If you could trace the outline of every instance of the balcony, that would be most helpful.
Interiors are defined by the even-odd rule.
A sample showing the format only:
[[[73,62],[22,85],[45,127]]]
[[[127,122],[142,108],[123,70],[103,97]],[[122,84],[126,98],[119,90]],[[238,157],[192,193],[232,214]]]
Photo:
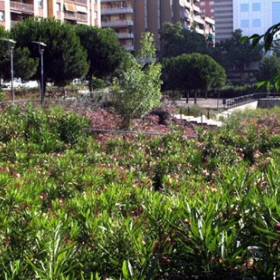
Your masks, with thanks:
[[[71,20],[82,21],[86,22],[87,20],[87,15],[85,14],[78,13],[64,12],[64,18],[67,19]]]
[[[133,45],[123,45],[123,48],[128,51],[134,51],[134,49],[135,49]]]
[[[204,25],[205,23],[205,21],[200,17],[196,16],[193,18],[195,19],[193,20],[199,24]]]
[[[10,6],[11,12],[15,11],[24,13],[33,14],[34,12],[34,6],[32,4],[28,4],[20,2],[11,1],[10,4]]]
[[[123,7],[121,8],[110,8],[102,9],[101,12],[102,15],[106,15],[121,14],[129,14],[133,13],[133,8],[129,7]]]
[[[193,9],[195,13],[201,13],[200,7],[199,7],[195,5],[193,5]]]
[[[74,2],[81,4],[87,4],[87,0],[74,0]]]
[[[133,39],[134,38],[134,34],[132,33],[130,33],[126,32],[128,33],[123,32],[121,33],[117,33],[117,37],[120,39]]]
[[[214,25],[215,24],[215,20],[211,18],[207,17],[205,17],[205,22],[209,23],[210,25]]]
[[[204,35],[204,30],[200,28],[196,27],[198,28],[195,28],[195,32],[201,35]]]
[[[122,27],[133,26],[133,21],[131,20],[118,20],[114,21],[102,21],[101,24],[102,27]]]
[[[101,0],[101,3],[105,3],[114,2],[124,2],[120,0]]]

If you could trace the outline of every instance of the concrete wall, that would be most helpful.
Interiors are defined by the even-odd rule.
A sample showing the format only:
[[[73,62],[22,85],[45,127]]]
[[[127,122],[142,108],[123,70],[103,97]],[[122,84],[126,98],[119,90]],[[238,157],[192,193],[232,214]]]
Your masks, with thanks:
[[[245,104],[232,108],[231,107],[228,111],[230,112],[237,111],[242,111],[248,109],[253,109],[251,110],[257,109],[258,105],[258,100],[254,101],[253,101],[249,103]]]
[[[268,108],[276,106],[280,106],[280,98],[262,98],[264,99],[259,99],[258,102],[258,107],[263,108]]]

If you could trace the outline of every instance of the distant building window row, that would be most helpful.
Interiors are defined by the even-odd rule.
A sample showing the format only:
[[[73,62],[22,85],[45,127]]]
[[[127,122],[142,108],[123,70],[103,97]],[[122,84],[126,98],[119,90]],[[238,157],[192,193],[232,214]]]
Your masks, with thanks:
[[[247,19],[243,19],[245,20],[241,20],[241,28],[249,28],[250,26],[250,21]],[[261,27],[261,20],[259,19],[253,19],[252,22],[252,27],[259,28],[257,27]]]
[[[249,10],[249,5],[248,3],[244,3],[240,5],[240,11],[243,12],[249,12],[250,8]],[[252,3],[252,11],[261,11],[261,4],[258,2],[254,3]]]

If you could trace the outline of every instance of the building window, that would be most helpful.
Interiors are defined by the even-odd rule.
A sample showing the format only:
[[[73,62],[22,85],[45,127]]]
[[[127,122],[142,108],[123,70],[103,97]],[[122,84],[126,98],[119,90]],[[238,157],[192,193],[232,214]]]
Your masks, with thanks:
[[[260,3],[253,3],[252,6],[252,10],[255,11],[260,11],[261,10],[261,6]]]
[[[38,4],[41,9],[43,6],[43,0],[38,0]]]
[[[243,4],[241,4],[240,8],[241,12],[248,12],[249,10],[249,4],[245,3]]]
[[[255,27],[261,27],[261,20],[259,19],[253,19],[252,26]]]
[[[5,18],[4,13],[3,11],[0,11],[0,21],[4,21]]]
[[[241,20],[241,28],[249,28],[249,20]]]
[[[61,5],[62,4],[58,3],[56,5],[56,11],[59,12],[61,11]]]

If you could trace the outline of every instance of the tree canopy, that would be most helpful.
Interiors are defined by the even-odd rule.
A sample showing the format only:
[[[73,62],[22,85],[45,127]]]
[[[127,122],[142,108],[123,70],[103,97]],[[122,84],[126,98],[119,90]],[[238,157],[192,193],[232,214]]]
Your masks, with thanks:
[[[88,71],[86,75],[88,76],[90,82],[89,87],[92,92],[92,77],[102,78],[107,76],[114,72],[115,70],[120,64],[124,55],[123,55],[125,51],[120,44],[119,40],[115,32],[111,29],[102,29],[98,27],[89,26],[83,25],[76,25],[75,28],[76,33],[79,38],[82,45],[87,52],[87,57],[89,65]]]
[[[242,39],[242,30],[238,29],[233,32],[232,38],[224,40],[216,44],[216,47],[219,52],[213,58],[220,62],[227,70],[233,67],[241,71],[248,67],[249,67],[250,63],[260,61],[263,55],[262,52],[262,47],[259,43],[253,50],[249,42],[242,42],[241,37]]]
[[[130,126],[131,119],[135,117],[142,117],[160,104],[161,94],[161,65],[156,62],[156,49],[154,44],[154,40],[151,33],[147,32],[143,36],[141,40],[141,47],[138,53],[135,57],[128,53],[125,62],[124,67],[118,79],[115,79],[115,85],[113,97],[114,104],[116,109],[123,117],[123,128],[129,128]]]
[[[180,22],[174,24],[169,22],[165,22],[161,31],[160,34],[163,48],[162,55],[163,58],[176,56],[180,55],[184,53],[191,53],[196,52],[205,53],[207,48],[207,43],[204,37],[196,32],[192,29],[190,30],[184,29]]]
[[[14,77],[20,77],[23,79],[27,79],[31,77],[35,72],[36,62],[29,57],[30,53],[28,48],[22,48],[18,46],[17,41],[15,45],[14,44],[4,40],[0,40],[0,78],[7,80],[11,80],[11,55],[10,48],[11,46],[15,47],[13,54],[14,73]],[[9,39],[10,35],[9,31],[5,31],[3,27],[0,26],[0,38],[5,39]]]
[[[269,56],[265,56],[260,63],[259,68],[259,70],[256,76],[258,81],[263,81],[272,79],[275,76],[280,74],[280,58],[275,55],[271,55]]]
[[[190,54],[183,54],[177,57],[169,58],[163,60],[163,78],[164,84],[166,89],[178,90],[186,94],[188,99],[190,93],[194,93],[195,99],[196,103],[196,97],[198,92],[203,91],[206,93],[209,89],[214,88],[218,88],[224,85],[226,78],[226,76],[224,68],[208,55],[196,53]]]
[[[30,57],[38,62],[40,57],[38,45],[31,42],[38,41],[45,43],[47,46],[44,51],[44,82],[51,80],[57,85],[63,85],[74,78],[83,76],[88,72],[87,53],[81,45],[79,39],[72,26],[66,23],[62,23],[52,18],[38,18],[29,18],[15,25],[11,30],[11,37],[17,41],[17,45],[23,48],[27,47],[30,52]],[[40,68],[38,67],[35,73],[32,77],[37,80],[40,80]]]

